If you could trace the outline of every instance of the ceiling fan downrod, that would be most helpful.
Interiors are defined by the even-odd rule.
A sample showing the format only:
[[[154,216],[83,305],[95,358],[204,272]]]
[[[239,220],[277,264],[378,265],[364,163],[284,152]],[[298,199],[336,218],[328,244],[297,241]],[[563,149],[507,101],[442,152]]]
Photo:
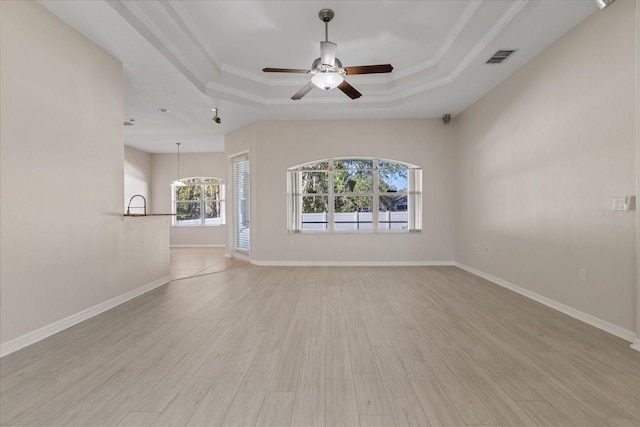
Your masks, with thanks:
[[[329,41],[328,38],[328,23],[332,20],[334,16],[334,12],[330,9],[321,9],[319,13],[319,17],[325,24],[325,41]]]

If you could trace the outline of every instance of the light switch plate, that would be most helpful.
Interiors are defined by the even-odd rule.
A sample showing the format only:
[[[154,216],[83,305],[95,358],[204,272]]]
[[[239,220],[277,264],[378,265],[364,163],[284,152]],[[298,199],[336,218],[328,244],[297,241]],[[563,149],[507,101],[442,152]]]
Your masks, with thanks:
[[[614,197],[612,201],[612,210],[620,212],[627,212],[631,210],[635,209],[635,196],[624,196],[622,197]]]

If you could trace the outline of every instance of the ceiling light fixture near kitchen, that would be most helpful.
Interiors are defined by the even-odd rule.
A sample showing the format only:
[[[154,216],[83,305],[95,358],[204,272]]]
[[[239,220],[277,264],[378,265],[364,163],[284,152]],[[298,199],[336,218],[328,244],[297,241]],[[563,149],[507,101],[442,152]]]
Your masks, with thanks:
[[[172,182],[173,187],[174,186],[179,186],[177,187],[187,186],[187,184],[186,184],[180,180],[180,147],[181,143],[177,142],[176,144],[178,148],[177,165],[178,179]]]
[[[135,121],[135,119],[133,118],[128,118],[123,122],[124,126],[133,126]]]
[[[168,113],[170,110],[166,108],[162,107],[157,108],[158,111],[162,113]]]

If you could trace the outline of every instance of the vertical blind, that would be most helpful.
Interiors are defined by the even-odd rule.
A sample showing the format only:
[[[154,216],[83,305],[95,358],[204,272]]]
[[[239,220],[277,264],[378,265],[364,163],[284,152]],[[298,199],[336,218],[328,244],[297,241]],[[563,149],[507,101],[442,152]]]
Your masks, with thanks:
[[[233,163],[234,197],[235,199],[234,220],[235,228],[234,232],[235,236],[235,249],[249,251],[250,220],[249,211],[249,159],[245,156],[234,158]]]

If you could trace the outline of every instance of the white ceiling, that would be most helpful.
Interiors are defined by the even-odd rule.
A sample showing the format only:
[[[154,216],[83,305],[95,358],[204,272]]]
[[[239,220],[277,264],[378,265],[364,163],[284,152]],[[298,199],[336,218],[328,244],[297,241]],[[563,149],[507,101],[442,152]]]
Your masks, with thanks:
[[[39,0],[41,4],[124,63],[125,89],[125,117],[135,118],[135,125],[125,127],[125,144],[151,153],[176,152],[175,142],[182,142],[181,152],[212,152],[224,150],[224,134],[257,120],[426,117],[440,117],[445,114],[457,115],[598,8],[593,0],[471,1],[176,1],[141,0],[89,1]],[[337,57],[347,66],[391,63],[395,69],[389,74],[347,76],[347,80],[364,95],[353,101],[338,90],[326,91],[315,89],[298,102],[289,98],[310,80],[303,74],[262,73],[264,67],[309,69],[313,60],[319,56],[319,42],[324,39],[324,25],[317,13],[324,8],[331,8],[336,15],[329,25],[329,39],[338,45]],[[484,64],[499,49],[517,49],[516,53],[500,65]],[[222,124],[213,123],[211,108],[219,108]],[[170,109],[169,113],[158,112],[160,107]]]

